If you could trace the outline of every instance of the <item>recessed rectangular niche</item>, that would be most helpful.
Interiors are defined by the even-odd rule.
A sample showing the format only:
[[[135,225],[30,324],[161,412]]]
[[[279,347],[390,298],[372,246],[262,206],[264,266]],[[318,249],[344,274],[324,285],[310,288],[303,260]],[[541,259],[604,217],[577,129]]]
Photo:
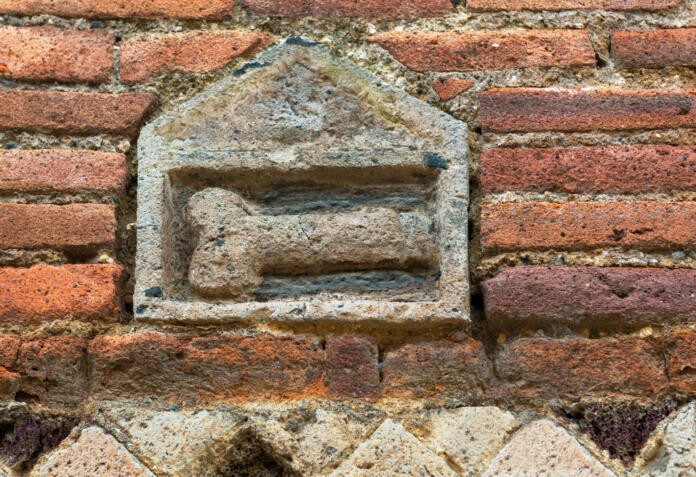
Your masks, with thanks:
[[[468,166],[466,125],[390,86],[350,62],[332,57],[324,47],[303,39],[291,39],[144,129],[139,142],[138,242],[135,301],[136,318],[197,323],[222,322],[358,322],[366,326],[416,328],[452,322],[468,324],[469,300],[467,249]]]

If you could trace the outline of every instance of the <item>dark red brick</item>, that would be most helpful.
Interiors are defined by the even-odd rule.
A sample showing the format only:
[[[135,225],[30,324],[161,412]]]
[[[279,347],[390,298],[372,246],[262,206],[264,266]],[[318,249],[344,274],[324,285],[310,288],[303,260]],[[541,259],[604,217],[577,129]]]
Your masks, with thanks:
[[[535,149],[490,149],[481,154],[480,167],[481,185],[485,193],[512,191],[556,192],[573,193],[605,193],[626,194],[642,192],[667,192],[683,190],[692,190],[696,188],[696,146],[615,146],[611,147],[583,147],[568,149],[539,148]]]
[[[434,32],[415,31],[382,33],[368,37],[368,41],[377,42],[385,48],[400,62],[415,71],[446,71],[501,70],[531,67],[585,65],[594,65],[597,61],[586,30],[522,30],[509,32],[491,31]]]
[[[536,203],[505,203],[482,206],[481,231],[481,246],[486,253],[510,252],[520,250],[581,250],[605,247],[641,248],[650,250],[687,248],[696,245],[696,202],[620,202],[598,203],[592,202]]]
[[[692,127],[696,127],[696,92],[689,90],[637,90],[580,88],[570,89],[557,89],[510,88],[490,90],[482,93],[480,100],[480,115],[484,132],[586,131],[603,130],[623,130]]]
[[[330,396],[338,398],[348,397],[357,398],[375,396],[378,392],[380,378],[378,366],[378,348],[376,339],[368,336],[333,336],[326,339],[327,378]]]
[[[617,66],[625,68],[632,68],[643,67],[658,68],[675,65],[696,65],[696,28],[687,28],[683,29],[655,30],[616,31],[612,34],[611,49],[612,56]]]

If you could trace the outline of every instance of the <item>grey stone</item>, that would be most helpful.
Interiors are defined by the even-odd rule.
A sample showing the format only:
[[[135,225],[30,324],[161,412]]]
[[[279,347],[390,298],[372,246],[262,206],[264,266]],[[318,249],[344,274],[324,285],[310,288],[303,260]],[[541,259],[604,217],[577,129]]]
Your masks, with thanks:
[[[393,87],[349,61],[334,57],[326,47],[315,42],[293,40],[283,43],[143,129],[138,143],[139,179],[135,305],[136,319],[195,323],[238,322],[358,322],[367,326],[413,329],[448,323],[469,324],[468,245],[468,132],[465,124]],[[278,245],[280,261],[266,253]],[[201,215],[201,211],[213,211],[215,203],[219,214]]]

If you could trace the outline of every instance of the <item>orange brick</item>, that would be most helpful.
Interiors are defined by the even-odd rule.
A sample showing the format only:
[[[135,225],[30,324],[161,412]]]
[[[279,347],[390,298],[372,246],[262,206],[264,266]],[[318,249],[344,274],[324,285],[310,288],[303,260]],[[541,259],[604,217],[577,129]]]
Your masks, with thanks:
[[[31,268],[0,268],[0,311],[0,322],[5,325],[19,324],[24,325],[34,324],[52,320],[69,320],[111,322],[117,321],[121,312],[120,284],[123,272],[121,266],[111,265],[68,265],[56,266],[38,265]]]
[[[41,81],[53,80],[71,83],[83,82],[92,83],[103,83],[109,79],[112,63],[113,46],[116,40],[112,33],[102,30],[79,31],[75,30],[65,30],[50,26],[40,27],[0,27],[0,71],[0,77],[16,80]]]
[[[62,150],[13,150],[9,151],[0,151],[0,191],[39,192],[58,192],[62,193],[85,192],[93,192],[117,194],[123,192],[128,182],[129,174],[125,156],[121,154],[90,151]]]
[[[484,132],[586,131],[605,130],[619,130],[696,127],[696,92],[689,90],[638,90],[579,88],[560,89],[506,88],[490,90],[482,93],[480,100],[480,115]]]
[[[238,57],[248,58],[271,40],[269,35],[248,31],[233,31],[211,32],[198,31],[179,34],[149,34],[132,36],[122,44],[121,65],[121,81],[126,84],[132,84],[154,78],[160,75],[176,72],[189,73],[202,73],[214,71],[225,66]]]
[[[0,248],[34,249],[47,248],[78,252],[93,252],[100,248],[111,248],[115,247],[117,224],[114,206],[97,204],[41,205],[0,204]]]
[[[157,107],[157,97],[151,94],[112,94],[14,90],[0,92],[0,102],[3,106],[0,110],[0,129],[21,130],[36,132],[80,134],[98,134],[105,133],[127,135],[135,134],[148,114]]]
[[[377,42],[385,48],[400,62],[415,71],[446,71],[501,70],[531,67],[585,65],[594,65],[597,61],[586,30],[532,30],[507,32],[493,31],[475,31],[439,33],[431,32],[396,32],[382,33],[369,37],[368,41]]]
[[[299,1],[287,0],[242,0],[243,6],[250,11],[264,15],[296,17],[305,16],[332,17],[401,18],[408,18],[429,17],[448,14],[454,10],[451,0],[364,0],[357,2],[350,0],[303,0]]]
[[[548,10],[552,11],[569,10],[587,10],[592,9],[626,11],[637,10],[657,10],[675,7],[682,3],[682,0],[562,0],[558,1],[550,0],[468,0],[467,5],[467,9],[473,11],[493,11],[516,10]]]
[[[563,204],[541,203],[508,203],[482,206],[481,241],[483,251],[491,253],[524,250],[579,250],[604,247],[636,247],[646,249],[675,249],[696,246],[696,202],[619,202],[607,203],[576,202]]]
[[[110,18],[133,19],[139,18],[146,19],[170,18],[191,19],[198,19],[211,18],[220,19],[233,15],[235,0],[140,0],[136,1],[104,0],[0,0],[0,13],[24,16],[46,14],[64,17]]]
[[[645,67],[658,68],[674,65],[696,65],[696,27],[686,29],[654,30],[619,31],[612,33],[611,52],[617,66],[627,68]]]
[[[440,78],[433,83],[432,87],[441,100],[446,101],[452,99],[476,84],[472,81],[450,78]]]

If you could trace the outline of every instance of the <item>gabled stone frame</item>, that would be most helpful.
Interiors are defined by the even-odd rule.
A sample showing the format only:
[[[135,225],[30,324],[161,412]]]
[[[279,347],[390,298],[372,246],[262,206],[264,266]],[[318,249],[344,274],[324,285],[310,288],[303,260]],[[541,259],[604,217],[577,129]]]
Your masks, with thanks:
[[[138,230],[134,303],[136,319],[181,323],[240,323],[284,322],[288,324],[305,322],[342,323],[351,322],[378,328],[422,328],[449,323],[469,324],[468,243],[468,132],[466,124],[397,89],[348,60],[334,57],[326,46],[301,37],[292,37],[212,86],[202,93],[143,128],[138,144]],[[348,168],[403,167],[437,173],[434,220],[439,225],[440,275],[437,284],[438,300],[410,302],[353,299],[339,300],[276,300],[264,302],[214,303],[200,299],[186,300],[171,294],[172,278],[166,275],[167,262],[172,260],[172,242],[176,240],[168,225],[172,211],[177,207],[172,196],[171,179],[184,171],[201,171],[221,175],[234,170],[287,172],[338,166]],[[297,63],[322,73],[333,83],[349,90],[372,112],[404,127],[423,142],[423,148],[402,149],[373,155],[350,154],[337,164],[328,156],[312,157],[313,151],[305,157],[300,149],[294,160],[279,160],[272,152],[259,150],[245,151],[204,149],[194,138],[181,137],[177,125],[201,119],[201,111],[210,103],[226,97],[242,99]]]

